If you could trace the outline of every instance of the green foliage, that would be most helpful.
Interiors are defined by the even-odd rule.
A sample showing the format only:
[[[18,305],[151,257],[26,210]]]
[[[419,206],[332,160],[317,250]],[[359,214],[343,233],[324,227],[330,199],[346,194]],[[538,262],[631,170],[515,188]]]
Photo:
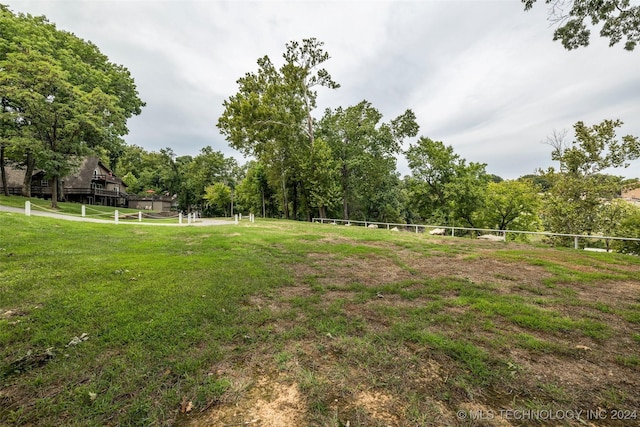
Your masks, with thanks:
[[[521,181],[529,182],[533,185],[538,188],[540,192],[545,192],[549,190],[554,183],[550,182],[544,174],[528,174],[520,177],[516,180]]]
[[[411,204],[426,221],[447,224],[467,225],[473,227],[480,227],[482,219],[480,215],[484,205],[486,187],[490,179],[485,170],[486,165],[472,162],[468,164],[459,155],[455,154],[452,147],[425,137],[421,137],[416,144],[411,144],[406,154],[413,175],[409,182],[409,200]]]
[[[363,219],[383,221],[399,221],[401,209],[398,202],[399,181],[395,175],[396,161],[403,140],[416,135],[418,131],[415,115],[410,109],[387,123],[381,121],[383,116],[370,102],[365,100],[345,109],[339,107],[334,110],[327,109],[319,125],[318,133],[327,141],[338,169],[340,193],[342,204],[341,215],[343,219]]]
[[[553,148],[552,159],[560,162],[559,173],[550,168],[545,174],[546,179],[554,185],[544,196],[543,221],[546,229],[553,232],[571,234],[591,234],[608,228],[607,222],[617,216],[613,209],[616,205],[603,208],[603,200],[608,200],[619,194],[621,184],[619,179],[604,177],[600,173],[606,168],[628,167],[628,161],[640,158],[640,140],[636,137],[627,135],[618,140],[614,130],[623,124],[618,120],[606,120],[589,128],[582,122],[577,122],[574,127],[576,139],[569,145],[565,145],[561,137],[550,139],[549,143]]]
[[[272,189],[269,185],[264,165],[260,162],[254,161],[250,161],[247,165],[246,176],[240,182],[236,188],[236,198],[239,210],[247,212],[259,213],[264,217],[276,215],[277,208]]]
[[[71,33],[59,30],[45,18],[13,13],[5,6],[0,6],[0,31],[3,35],[3,42],[0,48],[0,89],[1,97],[0,123],[8,126],[11,132],[2,131],[9,145],[15,146],[6,153],[17,163],[27,163],[27,156],[35,156],[36,167],[43,169],[47,177],[53,180],[52,206],[57,204],[57,180],[70,172],[77,157],[100,148],[115,152],[120,149],[122,142],[121,136],[128,132],[126,125],[127,119],[140,113],[144,104],[139,98],[133,79],[124,67],[109,62],[96,46],[77,37]]]
[[[218,212],[222,212],[227,217],[230,213],[230,205],[232,201],[232,191],[226,184],[218,182],[205,188],[205,197],[204,198],[211,207],[215,208]]]
[[[323,218],[327,216],[327,209],[336,206],[340,201],[339,175],[338,164],[333,158],[331,149],[324,139],[320,138],[316,138],[310,154],[309,158],[305,164],[305,174],[308,176],[310,189],[310,203],[312,207],[318,208],[320,217]]]
[[[321,86],[336,90],[339,86],[321,65],[329,59],[328,53],[323,50],[323,43],[311,37],[300,42],[294,41],[287,44],[283,56],[285,63],[278,69],[267,56],[258,59],[258,73],[249,73],[237,80],[239,92],[224,102],[224,112],[216,124],[232,147],[261,161],[265,168],[271,185],[279,189],[281,208],[286,217],[297,217],[300,204],[308,217],[310,213],[310,192],[312,185],[305,167],[315,147],[314,122],[311,112],[316,106],[317,94],[314,87]],[[323,189],[317,189],[313,200],[317,200]],[[327,194],[322,194],[321,199],[330,198]],[[290,214],[290,199],[293,212]]]
[[[624,49],[632,51],[640,40],[640,5],[632,5],[631,0],[607,0],[603,1],[579,0],[544,0],[549,5],[549,21],[559,24],[554,33],[553,41],[560,40],[565,48],[570,50],[589,45],[591,33],[589,26],[595,26],[602,23],[602,27],[600,31],[600,37],[609,38],[609,46],[613,46],[625,39]],[[521,0],[525,5],[525,10],[530,10],[537,0]]]
[[[537,193],[537,189],[530,181],[523,181],[509,180],[496,183],[490,182],[487,187],[483,216],[485,227],[497,229],[508,229],[528,231],[535,231],[539,229],[541,224],[538,214],[541,203]]]
[[[205,207],[205,187],[218,182],[223,182],[235,187],[240,171],[234,158],[226,158],[220,151],[215,151],[209,146],[202,148],[197,157],[185,156],[176,157],[171,148],[162,149],[158,152],[148,152],[141,147],[133,145],[128,145],[123,147],[117,164],[117,168],[123,176],[123,180],[128,186],[128,193],[146,195],[148,190],[153,190],[154,194],[173,196],[177,196],[179,209],[184,211],[201,210]]]
[[[620,222],[618,230],[618,235],[626,237],[640,239],[640,208],[636,207],[631,214],[623,218]],[[640,255],[640,241],[616,241],[615,246],[620,252],[637,255]]]

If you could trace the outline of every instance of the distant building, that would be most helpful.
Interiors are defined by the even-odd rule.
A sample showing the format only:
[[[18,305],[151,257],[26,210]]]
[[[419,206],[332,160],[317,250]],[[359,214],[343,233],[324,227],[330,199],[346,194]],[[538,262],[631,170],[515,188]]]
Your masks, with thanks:
[[[621,195],[621,197],[625,200],[632,202],[636,204],[640,204],[640,187],[637,188],[623,191]]]
[[[175,206],[175,199],[168,196],[161,196],[155,195],[145,196],[129,195],[128,200],[128,207],[133,209],[144,210],[150,210],[160,212],[170,212]]]
[[[96,157],[85,157],[74,172],[61,180],[62,191],[58,196],[60,200],[75,202],[91,205],[120,206],[126,206],[128,197],[126,190],[127,185]],[[31,193],[32,197],[37,197],[49,199],[52,193],[51,181],[45,178],[44,170],[36,170],[32,176]],[[7,177],[7,184],[10,194],[21,195],[25,171],[5,165]]]

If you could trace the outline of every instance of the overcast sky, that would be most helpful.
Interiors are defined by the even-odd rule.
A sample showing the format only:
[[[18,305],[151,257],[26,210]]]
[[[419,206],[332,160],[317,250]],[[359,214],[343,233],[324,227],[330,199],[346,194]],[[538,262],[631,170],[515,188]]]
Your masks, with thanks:
[[[444,142],[469,161],[486,163],[488,172],[511,179],[552,165],[549,146],[542,143],[554,130],[568,129],[568,140],[573,140],[572,124],[582,119],[588,126],[609,118],[626,122],[617,135],[640,135],[640,49],[629,53],[620,46],[609,48],[606,40],[593,35],[590,47],[567,52],[558,41],[554,43],[543,0],[525,14],[520,0],[422,1],[323,1],[35,0],[5,1],[13,11],[45,16],[59,27],[96,44],[111,60],[129,69],[146,104],[141,115],[130,119],[127,142],[154,151],[170,146],[177,155],[197,155],[207,144],[244,164],[242,156],[230,148],[215,126],[223,110],[222,102],[238,91],[236,80],[247,72],[257,71],[257,58],[267,55],[280,66],[286,42],[312,37],[324,42],[324,47],[331,57],[325,67],[342,87],[336,90],[320,89],[315,117],[320,118],[325,108],[347,107],[368,99],[388,121],[410,108],[416,113],[421,135]],[[640,161],[635,161],[630,168],[613,171],[617,175],[640,178]],[[398,171],[409,174],[405,159],[398,158]]]

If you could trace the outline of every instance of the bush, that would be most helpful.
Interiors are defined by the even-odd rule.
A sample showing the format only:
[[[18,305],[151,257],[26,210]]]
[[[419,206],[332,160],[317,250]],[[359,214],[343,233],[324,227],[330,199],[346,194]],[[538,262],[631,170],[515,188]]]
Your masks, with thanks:
[[[640,211],[636,211],[636,212],[624,219],[621,223],[619,235],[625,237],[636,238],[640,238]],[[621,252],[629,254],[640,255],[640,241],[617,241],[616,248]]]

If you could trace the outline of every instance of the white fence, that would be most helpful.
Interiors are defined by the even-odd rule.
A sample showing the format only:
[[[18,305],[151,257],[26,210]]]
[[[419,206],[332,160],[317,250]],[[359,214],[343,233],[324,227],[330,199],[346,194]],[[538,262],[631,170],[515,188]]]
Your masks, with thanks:
[[[370,225],[375,225],[379,228],[385,228],[389,230],[394,227],[417,233],[423,232],[433,229],[440,229],[445,230],[445,233],[454,237],[457,230],[464,231],[473,231],[485,234],[494,233],[502,237],[506,240],[507,235],[510,234],[536,235],[562,237],[569,237],[574,239],[574,248],[579,250],[579,239],[602,239],[607,240],[636,241],[640,242],[640,238],[620,237],[597,235],[583,235],[545,232],[538,232],[514,230],[504,230],[462,227],[435,225],[412,224],[389,223],[370,221],[359,221],[338,219],[314,218],[311,220],[316,223],[340,225],[352,225],[368,227]]]

